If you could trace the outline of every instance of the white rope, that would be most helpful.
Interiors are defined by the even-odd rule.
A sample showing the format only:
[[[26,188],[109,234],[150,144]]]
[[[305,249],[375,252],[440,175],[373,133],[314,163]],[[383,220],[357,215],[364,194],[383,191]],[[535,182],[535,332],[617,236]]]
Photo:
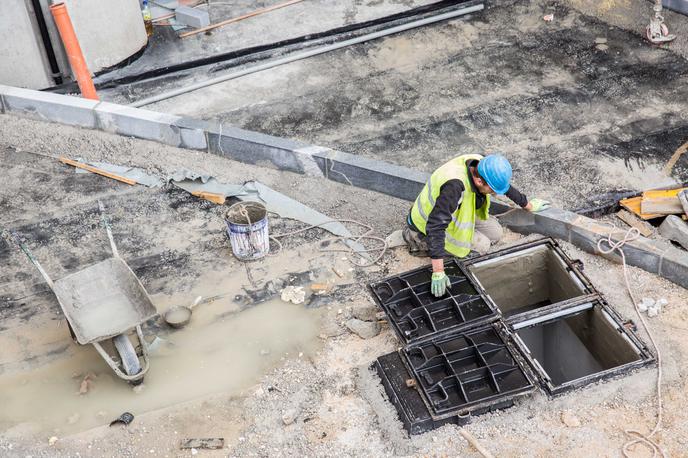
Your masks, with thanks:
[[[623,444],[622,451],[624,457],[630,458],[628,454],[629,448],[636,444],[641,443],[651,449],[653,454],[653,458],[659,455],[666,458],[664,451],[652,438],[655,434],[662,430],[662,417],[663,411],[661,387],[662,377],[662,367],[661,354],[658,346],[647,324],[645,319],[638,308],[638,304],[630,285],[626,260],[623,248],[626,243],[637,239],[640,235],[639,229],[634,228],[630,228],[621,240],[617,241],[613,240],[611,231],[606,239],[600,239],[597,244],[597,249],[604,254],[610,254],[616,251],[620,254],[623,266],[623,274],[627,290],[641,323],[653,346],[656,354],[657,362],[657,381],[656,385],[657,393],[657,419],[654,427],[649,434],[646,435],[636,430],[627,429],[623,431],[632,439]],[[610,247],[606,249],[601,246],[604,242]]]

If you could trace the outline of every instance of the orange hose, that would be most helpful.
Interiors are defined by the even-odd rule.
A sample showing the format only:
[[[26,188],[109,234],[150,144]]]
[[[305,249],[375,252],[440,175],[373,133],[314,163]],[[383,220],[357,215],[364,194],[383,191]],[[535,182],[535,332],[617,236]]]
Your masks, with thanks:
[[[51,5],[50,8],[52,14],[66,51],[71,68],[76,77],[78,85],[83,97],[95,100],[99,100],[92,78],[81,49],[65,4],[60,3]]]

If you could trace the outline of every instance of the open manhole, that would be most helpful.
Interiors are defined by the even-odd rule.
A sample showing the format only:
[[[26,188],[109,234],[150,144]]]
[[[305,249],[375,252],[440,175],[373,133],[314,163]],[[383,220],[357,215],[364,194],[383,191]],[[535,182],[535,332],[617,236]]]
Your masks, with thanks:
[[[395,404],[407,430],[413,434],[423,432],[447,423],[466,423],[471,416],[513,404],[515,398],[531,392],[537,384],[552,396],[609,377],[622,374],[653,361],[652,356],[640,339],[623,325],[619,316],[604,300],[576,263],[570,260],[553,239],[542,239],[469,260],[445,262],[445,268],[452,282],[452,288],[444,297],[436,298],[429,293],[430,267],[425,267],[388,278],[370,286],[375,299],[387,314],[393,327],[406,346],[397,353],[378,358],[375,366],[391,401]]]
[[[484,290],[505,317],[517,315],[595,292],[589,281],[575,269],[573,264],[557,246],[549,243],[535,243],[530,246],[520,246],[468,261],[467,266],[472,277]]]
[[[621,324],[619,319],[610,308],[599,299],[570,308],[514,324],[515,342],[524,353],[547,391],[554,394],[593,382],[607,376],[618,374],[646,364],[651,358],[643,344]]]

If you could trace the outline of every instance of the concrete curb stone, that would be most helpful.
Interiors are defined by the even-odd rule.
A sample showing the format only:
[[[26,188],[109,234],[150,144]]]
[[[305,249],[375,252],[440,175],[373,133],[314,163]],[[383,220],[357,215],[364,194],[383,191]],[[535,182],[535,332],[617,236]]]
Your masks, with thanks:
[[[313,176],[322,176],[330,180],[375,191],[398,198],[413,201],[428,178],[429,174],[388,163],[302,142],[249,131],[225,125],[103,102],[0,85],[0,106],[3,112],[40,120],[99,130],[159,142],[172,146],[205,151],[238,161]],[[514,231],[525,234],[536,233],[570,242],[584,250],[620,263],[619,255],[599,253],[597,241],[608,236],[611,230],[614,240],[622,239],[626,231],[602,224],[594,220],[566,210],[552,208],[536,214],[519,209],[511,211],[500,218],[501,222]],[[660,275],[688,289],[688,253],[663,242],[641,237],[625,244],[624,251],[629,264]],[[506,212],[510,208],[495,201],[491,211],[497,214]]]

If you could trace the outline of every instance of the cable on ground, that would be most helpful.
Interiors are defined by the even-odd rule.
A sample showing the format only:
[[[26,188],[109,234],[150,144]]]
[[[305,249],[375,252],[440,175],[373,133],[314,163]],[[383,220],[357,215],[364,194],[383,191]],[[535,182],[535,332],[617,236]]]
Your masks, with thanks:
[[[652,333],[638,307],[638,303],[633,293],[628,276],[628,270],[624,251],[622,249],[626,243],[637,239],[640,235],[639,229],[634,228],[630,228],[621,240],[615,241],[612,237],[611,231],[607,237],[597,241],[597,249],[604,254],[610,254],[617,250],[621,258],[623,267],[623,274],[627,290],[641,323],[653,346],[656,354],[657,362],[657,380],[656,384],[657,394],[657,419],[654,427],[649,434],[646,435],[636,430],[627,429],[623,431],[632,439],[623,444],[622,451],[624,457],[630,458],[628,454],[629,448],[639,443],[643,444],[652,450],[653,458],[659,455],[666,458],[664,451],[659,444],[652,439],[658,432],[662,430],[662,422],[663,408],[661,387],[662,377],[662,366],[661,353]],[[607,244],[609,248],[603,248],[603,243]]]

